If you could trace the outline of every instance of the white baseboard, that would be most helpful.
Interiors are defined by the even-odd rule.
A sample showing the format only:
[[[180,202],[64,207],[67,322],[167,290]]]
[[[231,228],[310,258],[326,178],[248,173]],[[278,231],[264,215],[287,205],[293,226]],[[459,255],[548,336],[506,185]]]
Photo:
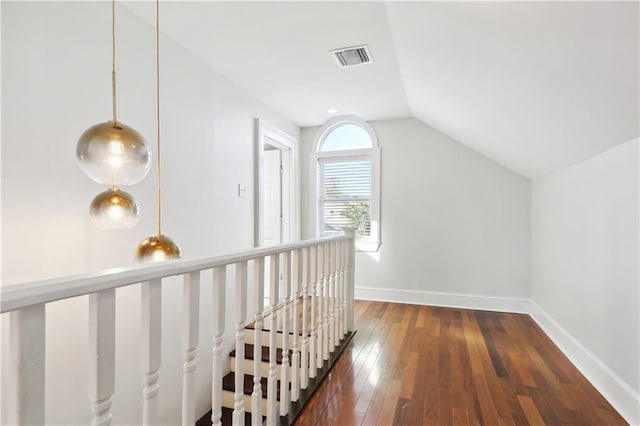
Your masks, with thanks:
[[[355,287],[355,299],[365,300],[395,302],[396,303],[426,305],[480,310],[487,311],[494,311],[516,313],[529,313],[529,307],[530,301],[526,299],[506,297],[449,293],[440,292],[379,288]]]
[[[640,396],[632,388],[597,357],[587,349],[539,306],[529,299],[493,296],[459,294],[438,292],[382,288],[355,287],[355,299],[435,306],[492,311],[529,314],[533,319],[574,365],[624,418],[632,425],[640,426]]]
[[[530,315],[562,352],[620,414],[632,425],[640,425],[640,396],[621,378],[597,357],[586,348],[537,304],[531,300],[531,308]]]

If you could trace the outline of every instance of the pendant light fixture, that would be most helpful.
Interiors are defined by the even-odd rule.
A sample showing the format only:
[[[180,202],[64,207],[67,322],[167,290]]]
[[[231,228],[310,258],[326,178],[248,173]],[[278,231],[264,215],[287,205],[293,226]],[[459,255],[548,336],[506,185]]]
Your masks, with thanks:
[[[159,16],[159,0],[156,0],[156,75],[157,129],[157,154],[156,159],[157,181],[157,232],[140,243],[137,248],[136,255],[137,260],[143,262],[158,262],[173,259],[177,259],[181,257],[181,251],[178,245],[161,232],[161,167],[160,144],[160,43]]]
[[[134,129],[117,120],[116,73],[115,1],[112,1],[112,120],[94,125],[82,134],[76,146],[76,155],[79,166],[90,178],[100,184],[109,185],[110,189],[99,194],[91,203],[90,216],[93,223],[100,229],[124,229],[133,227],[138,222],[139,214],[138,206],[130,194],[119,189],[123,185],[132,185],[141,181],[147,174],[150,168],[151,155],[143,136]]]

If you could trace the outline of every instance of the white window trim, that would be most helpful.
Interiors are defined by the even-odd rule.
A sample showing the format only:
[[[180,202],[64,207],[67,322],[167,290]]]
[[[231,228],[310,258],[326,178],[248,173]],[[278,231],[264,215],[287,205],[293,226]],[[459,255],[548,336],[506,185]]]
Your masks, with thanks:
[[[288,161],[290,165],[290,171],[289,176],[284,176],[289,182],[289,196],[290,204],[289,209],[283,210],[283,223],[286,227],[283,231],[283,241],[294,241],[300,239],[298,222],[300,207],[298,192],[297,178],[298,174],[297,147],[298,142],[296,138],[281,130],[277,127],[257,117],[255,123],[255,166],[254,231],[254,242],[256,247],[263,246],[264,241],[263,216],[264,218],[263,203],[264,161],[263,154],[264,146],[267,142],[282,150],[284,156],[283,161]]]
[[[343,158],[347,159],[361,157],[370,158],[372,163],[372,185],[371,208],[371,233],[370,242],[357,241],[356,246],[357,251],[370,252],[377,252],[382,242],[381,236],[380,213],[380,149],[377,137],[372,127],[365,121],[355,116],[342,116],[333,118],[323,125],[314,137],[313,150],[310,155],[309,172],[309,203],[309,207],[312,231],[315,237],[320,236],[320,225],[318,221],[318,168],[319,160],[325,158]],[[324,152],[320,151],[322,143],[327,135],[336,128],[345,124],[354,124],[366,130],[370,137],[373,145],[372,149],[342,150]]]

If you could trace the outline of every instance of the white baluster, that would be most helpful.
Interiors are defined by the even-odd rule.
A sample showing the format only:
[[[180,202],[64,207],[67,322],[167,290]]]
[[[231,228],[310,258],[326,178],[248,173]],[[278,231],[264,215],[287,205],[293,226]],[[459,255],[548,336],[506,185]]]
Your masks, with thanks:
[[[267,381],[267,425],[272,426],[279,422],[278,416],[277,393],[277,367],[276,360],[277,338],[277,308],[279,296],[279,255],[272,255],[270,258],[270,295],[271,315],[269,341],[269,375]]]
[[[335,273],[335,246],[334,242],[330,242],[328,245],[329,254],[328,259],[329,270],[328,279],[329,286],[328,287],[329,320],[328,341],[328,352],[333,353],[336,345],[335,322],[335,290],[336,286]]]
[[[340,242],[336,241],[334,245],[334,278],[335,282],[334,295],[334,332],[335,340],[334,342],[336,346],[339,346],[342,339],[340,321],[340,293],[341,289],[340,276],[340,257]]]
[[[350,238],[348,247],[347,268],[347,290],[346,294],[347,304],[347,327],[348,331],[354,331],[354,312],[353,307],[355,276],[355,245],[356,233],[355,235],[356,228],[346,228],[345,232]]]
[[[338,318],[337,323],[337,334],[341,342],[344,336],[344,326],[343,293],[344,286],[343,279],[343,241],[338,241],[336,245],[337,250],[336,254],[337,272],[337,278],[338,288],[336,297],[337,299],[337,314]]]
[[[324,289],[324,246],[321,244],[317,246],[318,255],[317,266],[317,275],[318,309],[316,321],[317,321],[316,328],[317,333],[316,352],[316,369],[322,368],[323,364],[323,327],[324,323],[323,319]]]
[[[246,316],[247,273],[247,261],[236,263],[236,344],[235,373],[235,401],[232,421],[234,425],[244,425],[245,416],[244,397],[244,368],[245,354],[244,331]]]
[[[143,425],[157,425],[159,416],[159,371],[161,363],[161,279],[158,278],[141,284],[141,324],[143,387]]]
[[[296,402],[299,398],[300,380],[300,332],[299,321],[300,314],[299,310],[300,306],[300,302],[301,268],[300,251],[295,249],[292,253],[292,277],[293,311],[293,348],[291,372],[291,400]]]
[[[334,299],[334,325],[335,345],[339,346],[342,339],[341,330],[341,311],[340,300],[341,288],[340,265],[340,241],[335,241],[334,264],[334,274],[335,278]]]
[[[115,388],[115,289],[110,289],[89,295],[89,398],[91,402],[93,415],[92,426],[106,426],[111,424],[112,416],[111,410],[112,398]]]
[[[323,326],[323,331],[322,350],[323,360],[328,360],[329,356],[329,304],[330,278],[329,261],[330,257],[329,248],[329,244],[324,244],[323,249],[324,255],[323,259],[324,263],[323,272]]]
[[[302,333],[301,362],[301,370],[300,385],[302,389],[306,389],[308,386],[309,370],[309,352],[308,347],[309,341],[308,332],[309,288],[309,248],[303,248],[301,253],[302,259],[302,299],[303,303],[302,308]]]
[[[309,282],[311,297],[311,312],[310,325],[311,329],[309,349],[309,378],[316,378],[317,364],[317,332],[316,328],[317,322],[317,261],[317,246],[310,246],[310,275]]]
[[[341,271],[342,279],[342,292],[341,296],[342,312],[342,332],[343,336],[347,334],[348,330],[347,311],[347,303],[348,281],[347,267],[348,267],[349,244],[349,240],[343,240],[342,243],[342,273]]]
[[[10,313],[11,389],[10,395],[16,398],[10,402],[10,423],[18,425],[44,425],[45,421],[45,305],[41,304],[32,306]]]
[[[199,335],[199,305],[200,283],[200,271],[184,274],[183,291],[183,320],[182,327],[183,367],[182,422],[183,425],[193,425],[196,420],[196,373],[197,361],[196,359]]]
[[[264,299],[264,257],[255,258],[254,265],[255,270],[254,285],[254,309],[255,313],[254,342],[254,356],[253,371],[254,383],[252,395],[252,403],[251,410],[252,426],[262,426],[262,393],[261,378],[262,338]]]
[[[290,296],[290,288],[291,284],[290,267],[291,253],[288,251],[282,254],[282,274],[283,278],[282,282],[283,290],[282,298],[284,305],[282,319],[283,326],[282,331],[282,358],[280,384],[280,415],[283,416],[287,414],[290,402],[289,385],[290,381],[289,376],[289,352],[288,348],[289,336],[289,318]]]
[[[223,341],[225,325],[225,298],[226,276],[226,266],[221,266],[213,268],[213,320],[212,329],[214,336],[213,358],[212,371],[212,411],[211,420],[213,426],[220,426],[222,415],[222,395],[223,387],[222,383],[223,375]]]

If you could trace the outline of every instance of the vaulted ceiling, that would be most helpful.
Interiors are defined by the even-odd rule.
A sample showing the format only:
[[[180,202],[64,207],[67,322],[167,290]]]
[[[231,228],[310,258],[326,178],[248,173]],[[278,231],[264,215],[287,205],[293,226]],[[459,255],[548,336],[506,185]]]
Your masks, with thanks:
[[[327,110],[336,109],[338,114],[356,114],[367,121],[412,116],[436,128],[460,142],[528,178],[545,175],[639,136],[640,69],[639,6],[637,2],[234,2],[162,2],[162,31],[240,86],[302,127],[319,125],[332,116]],[[331,49],[367,43],[375,63],[341,70],[329,53]],[[154,3],[132,2],[126,6],[149,22],[154,22]]]

